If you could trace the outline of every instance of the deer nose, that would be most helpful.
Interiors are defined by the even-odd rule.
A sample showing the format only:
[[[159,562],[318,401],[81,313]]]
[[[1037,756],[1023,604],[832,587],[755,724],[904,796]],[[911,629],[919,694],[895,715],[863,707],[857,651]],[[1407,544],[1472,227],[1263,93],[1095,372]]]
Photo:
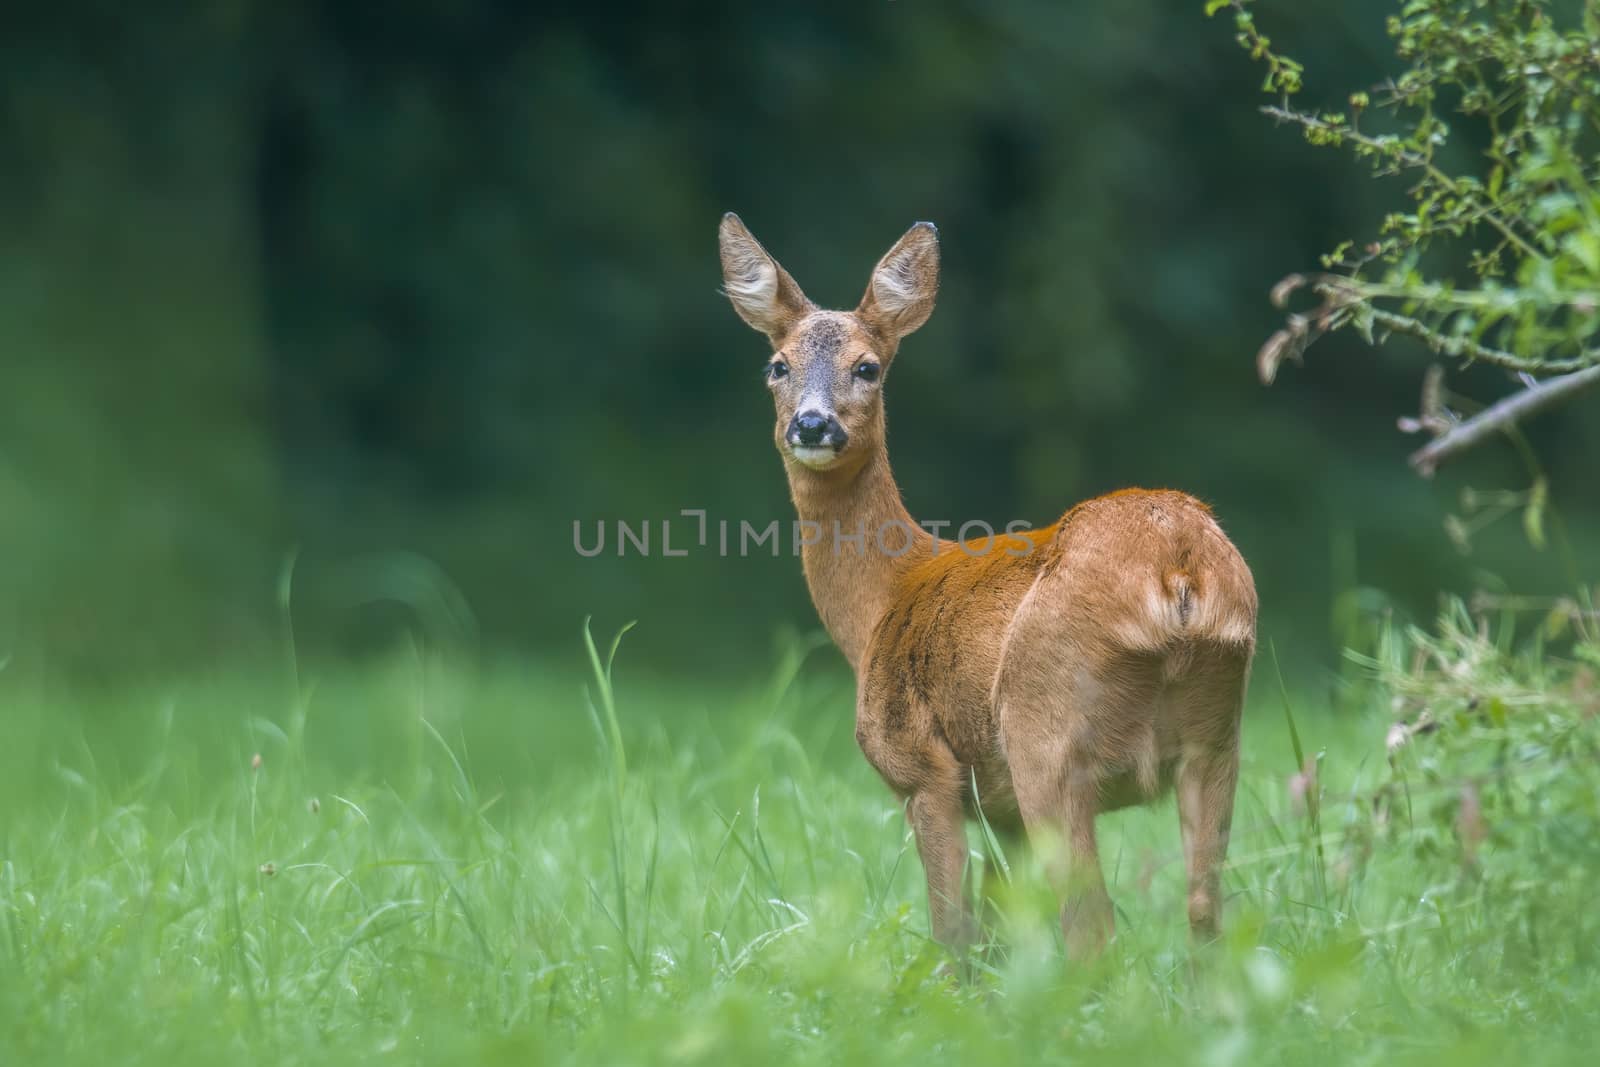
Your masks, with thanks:
[[[786,437],[790,445],[808,447],[831,447],[838,450],[843,448],[849,437],[833,415],[813,410],[799,413],[792,419]]]

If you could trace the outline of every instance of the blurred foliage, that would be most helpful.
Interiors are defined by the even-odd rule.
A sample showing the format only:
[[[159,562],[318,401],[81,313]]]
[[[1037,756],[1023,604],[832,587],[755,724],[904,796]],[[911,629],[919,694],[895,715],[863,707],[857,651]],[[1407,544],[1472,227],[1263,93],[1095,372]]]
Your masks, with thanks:
[[[1270,629],[1289,622],[1320,646],[1334,591],[1356,584],[1386,589],[1403,608],[1475,579],[1441,534],[1438,514],[1458,486],[1422,487],[1409,478],[1389,419],[1414,394],[1413,375],[1354,346],[1264,398],[1250,378],[1249,354],[1272,325],[1258,298],[1289,264],[1306,261],[1404,195],[1273,132],[1255,111],[1257,76],[1195,11],[1160,3],[859,4],[519,5],[499,0],[363,5],[245,0],[145,10],[74,0],[16,15],[0,43],[0,351],[0,644],[78,669],[247,653],[281,641],[276,584],[294,550],[293,616],[304,649],[360,647],[405,626],[515,645],[558,639],[575,653],[577,621],[592,610],[601,630],[639,616],[638,655],[740,654],[784,624],[815,625],[794,559],[577,557],[572,521],[666,519],[689,507],[762,524],[791,516],[757,377],[765,353],[716,293],[715,220],[735,208],[823,303],[854,304],[876,257],[915,218],[940,223],[946,268],[941,310],[908,347],[890,399],[894,459],[914,515],[1048,522],[1078,498],[1126,484],[1179,485],[1211,500],[1257,570]],[[1393,77],[1381,32],[1390,4],[1364,0],[1328,10],[1273,9],[1309,69],[1347,86]],[[1554,506],[1569,509],[1575,552],[1594,544],[1593,421],[1567,417],[1537,427]],[[1568,572],[1485,536],[1471,562],[1532,593],[1570,585]],[[1513,459],[1489,454],[1463,476],[1502,478]],[[1319,82],[1304,94],[1343,107]]]
[[[1498,936],[1474,947],[1498,968],[1576,967],[1593,972],[1600,933],[1588,901],[1600,860],[1600,619],[1589,596],[1539,605],[1500,600],[1485,601],[1472,610],[1455,601],[1432,631],[1389,629],[1374,658],[1359,657],[1391,701],[1397,720],[1388,733],[1389,764],[1371,798],[1370,818],[1351,822],[1344,862],[1357,866],[1397,845],[1411,855],[1416,883],[1449,930],[1456,914],[1492,914]]]

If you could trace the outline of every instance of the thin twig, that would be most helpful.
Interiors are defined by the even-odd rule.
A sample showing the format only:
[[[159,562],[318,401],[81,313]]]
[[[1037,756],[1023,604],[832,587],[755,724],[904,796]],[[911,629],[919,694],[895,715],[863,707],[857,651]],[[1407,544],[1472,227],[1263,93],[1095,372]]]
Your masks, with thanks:
[[[1508,371],[1527,371],[1534,374],[1559,374],[1563,371],[1582,370],[1596,361],[1594,351],[1569,360],[1531,360],[1501,349],[1492,349],[1469,338],[1454,338],[1438,332],[1425,323],[1410,317],[1376,307],[1368,307],[1375,323],[1391,333],[1399,333],[1422,342],[1439,354],[1504,368]]]
[[[1391,332],[1412,337],[1424,342],[1434,351],[1453,358],[1463,358],[1515,371],[1546,374],[1578,370],[1594,363],[1595,353],[1586,353],[1578,358],[1562,360],[1539,360],[1520,357],[1512,353],[1482,345],[1466,337],[1445,335],[1412,317],[1370,306],[1368,310],[1374,323]]]
[[[1508,429],[1521,420],[1569,399],[1584,389],[1600,383],[1600,364],[1576,372],[1545,380],[1501,400],[1451,429],[1411,455],[1409,460],[1414,469],[1424,477],[1431,477],[1438,465],[1480,444],[1495,433]]]

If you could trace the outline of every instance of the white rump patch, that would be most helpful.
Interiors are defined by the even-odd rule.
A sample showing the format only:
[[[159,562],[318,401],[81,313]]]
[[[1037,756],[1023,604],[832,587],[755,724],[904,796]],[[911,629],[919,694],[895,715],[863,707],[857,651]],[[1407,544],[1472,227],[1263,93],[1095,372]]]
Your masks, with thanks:
[[[1245,645],[1254,639],[1254,624],[1249,614],[1238,606],[1216,597],[1190,591],[1187,595],[1188,611],[1185,615],[1182,598],[1173,595],[1160,582],[1152,582],[1146,589],[1140,610],[1110,627],[1125,647],[1154,651],[1167,647],[1173,638],[1182,635],[1207,637],[1227,643]]]
[[[1158,581],[1152,581],[1146,588],[1140,610],[1129,613],[1110,628],[1124,646],[1131,649],[1156,651],[1164,648],[1181,627],[1176,604]]]

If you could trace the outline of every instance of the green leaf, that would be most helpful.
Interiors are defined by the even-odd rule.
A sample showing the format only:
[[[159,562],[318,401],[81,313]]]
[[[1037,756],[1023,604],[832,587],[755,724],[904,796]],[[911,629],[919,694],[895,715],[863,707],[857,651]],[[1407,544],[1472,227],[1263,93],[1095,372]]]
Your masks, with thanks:
[[[1530,544],[1537,550],[1543,550],[1546,542],[1543,522],[1543,518],[1548,498],[1548,482],[1541,476],[1536,482],[1531,492],[1529,502],[1523,513],[1523,524],[1525,533]]]
[[[1546,640],[1553,641],[1563,636],[1568,629],[1571,619],[1568,609],[1562,605],[1558,605],[1547,614],[1542,626],[1542,632]]]

